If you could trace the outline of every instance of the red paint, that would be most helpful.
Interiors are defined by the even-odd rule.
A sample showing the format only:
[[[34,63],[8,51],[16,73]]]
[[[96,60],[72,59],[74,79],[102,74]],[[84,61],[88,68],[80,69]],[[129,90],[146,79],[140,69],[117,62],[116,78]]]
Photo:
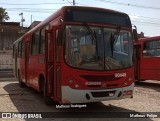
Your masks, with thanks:
[[[139,41],[135,43],[135,60],[136,58],[135,65],[135,72],[137,81],[152,80],[160,80],[160,53],[159,55],[160,45],[159,47],[160,36],[154,36],[156,37],[151,37],[147,38],[139,39]]]
[[[131,85],[134,81],[134,70],[132,65],[128,67],[123,68],[116,70],[86,70],[82,69],[74,68],[68,65],[65,61],[65,45],[63,45],[63,42],[57,42],[57,37],[59,40],[65,31],[63,31],[59,37],[56,32],[61,30],[66,24],[71,24],[84,25],[80,22],[64,22],[60,20],[64,18],[64,11],[71,7],[63,7],[63,8],[32,29],[24,35],[21,39],[17,40],[14,44],[16,48],[18,48],[18,44],[21,40],[24,44],[24,49],[22,49],[24,56],[17,56],[18,63],[17,64],[17,71],[19,71],[19,74],[27,85],[39,91],[40,91],[40,85],[42,76],[44,78],[44,82],[47,86],[47,95],[55,101],[62,102],[61,86],[68,86],[73,89],[82,90],[91,90],[89,89],[96,90],[109,89],[120,88],[125,87]],[[45,28],[45,41],[45,53],[41,53],[33,54],[32,46],[32,35],[39,30],[42,31],[43,28]],[[108,27],[116,30],[117,26],[115,25],[105,24],[101,23],[97,24],[98,23],[87,23],[95,26],[105,27],[103,26]],[[87,85],[85,84],[93,81],[102,85]],[[114,11],[102,9],[94,8],[87,8],[89,9],[93,9],[101,11],[107,11],[114,12]],[[131,27],[122,26],[121,28],[131,32]],[[124,75],[124,77],[118,77],[114,76],[118,73]],[[80,10],[86,8],[88,7],[72,7],[70,8],[77,8]],[[74,86],[78,83],[78,87]]]

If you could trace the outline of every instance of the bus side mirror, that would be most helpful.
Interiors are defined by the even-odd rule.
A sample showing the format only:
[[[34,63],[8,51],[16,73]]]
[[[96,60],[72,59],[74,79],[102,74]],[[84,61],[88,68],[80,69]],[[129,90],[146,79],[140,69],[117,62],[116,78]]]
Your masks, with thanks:
[[[133,36],[135,41],[137,42],[138,40],[137,30],[135,29],[133,29]]]

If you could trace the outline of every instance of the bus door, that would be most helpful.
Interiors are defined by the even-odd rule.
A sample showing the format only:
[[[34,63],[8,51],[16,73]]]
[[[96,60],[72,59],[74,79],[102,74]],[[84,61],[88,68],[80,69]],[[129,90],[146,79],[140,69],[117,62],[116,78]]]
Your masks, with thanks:
[[[55,102],[56,101],[58,96],[59,91],[57,90],[61,88],[59,86],[61,85],[57,85],[60,83],[56,82],[57,77],[56,79],[57,62],[56,59],[57,58],[56,55],[57,57],[56,52],[56,44],[57,32],[59,28],[60,27],[54,27],[50,30],[46,30],[46,39],[45,37],[46,41],[46,84],[47,92],[48,96],[54,97]]]
[[[140,62],[140,78],[143,80],[160,80],[160,62],[159,64],[160,60],[160,40],[155,40],[153,41],[147,41],[143,43],[142,54],[142,56]]]
[[[14,74],[17,78],[18,77],[18,73],[17,64],[18,52],[17,47],[14,46]]]
[[[140,70],[139,72],[140,67],[139,69],[140,65],[141,51],[141,45],[139,44],[135,44],[134,47],[134,69],[135,75],[135,79],[139,79],[139,74]]]
[[[29,81],[30,77],[29,74],[30,76],[29,65],[30,61],[29,57],[30,51],[30,42],[26,42],[28,43],[25,43],[25,77],[26,83],[29,87]]]

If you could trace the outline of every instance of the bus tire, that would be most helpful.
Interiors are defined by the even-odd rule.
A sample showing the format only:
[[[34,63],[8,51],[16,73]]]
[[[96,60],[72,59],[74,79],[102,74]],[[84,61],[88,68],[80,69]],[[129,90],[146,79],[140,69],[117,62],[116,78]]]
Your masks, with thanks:
[[[26,87],[26,85],[23,81],[22,83],[22,79],[19,71],[18,72],[18,79],[19,85],[21,88]]]
[[[45,83],[43,86],[43,95],[44,101],[46,105],[50,105],[53,104],[53,100],[48,96],[47,95],[47,85]],[[44,81],[43,80],[43,82],[44,82]]]

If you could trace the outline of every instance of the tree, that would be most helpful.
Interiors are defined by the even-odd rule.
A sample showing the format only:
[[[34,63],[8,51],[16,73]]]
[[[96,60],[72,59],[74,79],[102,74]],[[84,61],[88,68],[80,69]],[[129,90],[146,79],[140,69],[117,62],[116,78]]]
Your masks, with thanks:
[[[8,15],[8,11],[7,13],[5,8],[4,10],[4,8],[0,7],[0,22],[5,22],[5,20],[9,20],[10,19]]]

